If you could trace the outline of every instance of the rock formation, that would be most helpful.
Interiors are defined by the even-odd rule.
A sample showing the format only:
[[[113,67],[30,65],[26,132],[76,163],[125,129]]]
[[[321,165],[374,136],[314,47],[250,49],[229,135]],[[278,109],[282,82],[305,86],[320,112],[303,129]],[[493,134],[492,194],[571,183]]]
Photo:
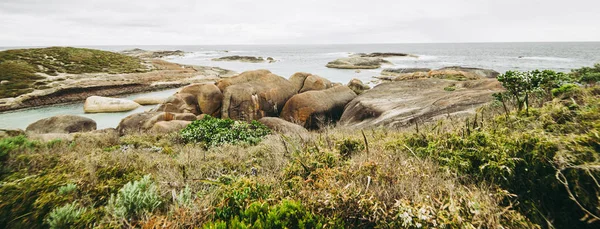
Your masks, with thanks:
[[[137,103],[130,100],[116,98],[112,98],[96,96],[92,96],[87,98],[84,104],[84,111],[87,113],[102,113],[117,112],[121,112],[133,110],[141,106]]]
[[[318,91],[310,91],[293,96],[285,105],[281,113],[280,117],[286,120],[303,126],[308,129],[318,129],[338,120],[342,114],[345,105],[357,96],[352,90],[345,86],[338,86],[326,90]]]
[[[79,116],[71,115],[61,115],[52,117],[39,120],[31,124],[26,128],[26,132],[34,134],[62,133],[64,134],[80,132],[87,132],[96,130],[97,126],[96,122],[91,119]]]

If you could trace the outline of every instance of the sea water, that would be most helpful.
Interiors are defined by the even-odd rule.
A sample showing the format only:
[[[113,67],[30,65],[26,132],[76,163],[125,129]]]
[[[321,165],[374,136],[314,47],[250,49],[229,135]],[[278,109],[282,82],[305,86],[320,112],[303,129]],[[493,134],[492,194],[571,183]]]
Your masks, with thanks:
[[[267,69],[274,73],[287,78],[297,72],[306,72],[319,75],[335,82],[347,83],[354,77],[368,83],[385,68],[437,68],[453,66],[475,67],[493,69],[500,72],[511,70],[524,71],[538,69],[551,69],[557,71],[568,72],[572,69],[592,65],[600,62],[600,42],[563,42],[561,43],[488,43],[402,44],[359,44],[337,45],[230,45],[208,46],[90,46],[86,47],[111,51],[118,51],[135,48],[150,50],[181,50],[187,52],[184,56],[167,58],[168,61],[184,64],[219,67],[240,72],[257,69]],[[82,103],[30,109],[0,114],[0,128],[24,128],[29,124],[39,119],[61,114],[69,114],[80,115],[92,118],[98,123],[98,128],[116,127],[122,118],[134,113],[149,109],[153,106],[145,106],[131,112],[98,114],[84,114]],[[393,64],[383,66],[379,69],[361,70],[333,69],[325,67],[327,62],[356,53],[370,53],[373,52],[395,52],[413,54],[419,57],[401,57],[385,58]],[[230,55],[251,56],[276,59],[275,63],[250,63],[213,61],[211,59]],[[166,97],[177,90],[168,91],[147,93]],[[146,96],[145,93],[127,97]]]

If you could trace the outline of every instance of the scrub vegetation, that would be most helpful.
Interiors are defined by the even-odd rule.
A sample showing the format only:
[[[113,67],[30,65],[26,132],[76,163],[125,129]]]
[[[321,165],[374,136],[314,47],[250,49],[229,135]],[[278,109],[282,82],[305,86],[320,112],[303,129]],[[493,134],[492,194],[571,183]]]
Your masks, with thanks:
[[[20,49],[1,51],[0,58],[0,98],[15,97],[22,94],[28,93],[36,89],[43,88],[46,84],[44,75],[55,76],[61,73],[81,74],[84,73],[131,73],[148,71],[140,59],[116,53],[91,49],[66,47],[51,47],[45,48]]]
[[[480,108],[475,116],[461,119],[451,117],[432,123],[421,123],[418,128],[361,130],[332,127],[304,136],[275,134],[256,124],[243,124],[209,117],[194,123],[180,133],[156,136],[147,134],[118,137],[107,134],[79,134],[71,141],[36,142],[21,136],[0,139],[0,228],[124,228],[367,228],[598,228],[600,224],[600,169],[600,87],[588,80],[599,68],[566,74],[544,71],[522,73],[510,72],[499,76],[507,91],[496,95],[497,101]],[[538,86],[520,90],[521,82],[536,74],[543,78]]]

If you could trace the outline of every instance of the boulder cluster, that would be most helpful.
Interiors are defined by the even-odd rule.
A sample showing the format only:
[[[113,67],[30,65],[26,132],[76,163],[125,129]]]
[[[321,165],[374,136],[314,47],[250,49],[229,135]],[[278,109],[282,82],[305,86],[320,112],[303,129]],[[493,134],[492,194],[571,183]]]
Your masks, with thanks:
[[[247,121],[258,120],[277,131],[299,133],[299,128],[318,129],[328,124],[339,120],[344,110],[345,105],[358,95],[354,90],[362,92],[367,86],[355,78],[348,86],[332,82],[322,77],[308,73],[299,72],[293,75],[288,79],[274,74],[267,70],[245,71],[238,75],[220,80],[215,83],[206,83],[192,84],[183,88],[150,111],[129,116],[122,120],[117,129],[120,134],[135,132],[166,132],[184,127],[185,122],[201,119],[206,115],[216,117]]]

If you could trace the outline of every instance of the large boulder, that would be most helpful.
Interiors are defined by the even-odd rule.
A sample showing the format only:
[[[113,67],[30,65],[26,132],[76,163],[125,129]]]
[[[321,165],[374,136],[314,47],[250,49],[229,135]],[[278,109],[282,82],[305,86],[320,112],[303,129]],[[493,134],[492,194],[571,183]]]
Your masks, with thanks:
[[[223,100],[221,114],[222,118],[228,118],[236,120],[257,120],[263,117],[267,117],[278,116],[286,101],[296,93],[295,88],[288,80],[280,76],[271,73],[267,70],[258,70],[243,73],[237,76],[221,81],[216,85],[220,88],[223,88]]]
[[[84,107],[84,111],[87,113],[98,113],[117,112],[121,112],[133,110],[138,108],[141,105],[131,100],[124,99],[95,96],[90,96],[85,100]]]
[[[322,77],[308,73],[299,72],[292,75],[289,80],[295,87],[296,91],[300,93],[313,90],[322,90],[327,89],[332,87],[333,85],[330,81]]]
[[[302,135],[310,133],[308,131],[308,130],[301,126],[297,124],[289,122],[283,119],[275,117],[264,117],[260,119],[257,121],[268,127],[272,130],[279,133],[288,134],[298,134]]]
[[[354,78],[349,82],[347,86],[352,90],[358,95],[362,94],[365,91],[370,89],[371,87],[363,83],[361,80]]]
[[[430,78],[448,79],[461,81],[468,80],[476,80],[486,78],[496,78],[500,73],[490,69],[486,69],[462,67],[453,66],[455,67],[446,67],[434,70],[426,68],[408,68],[386,69],[382,71],[381,76],[375,78],[386,80],[400,81],[417,79]]]
[[[293,96],[285,105],[281,113],[281,118],[291,122],[296,123],[309,129],[318,129],[326,125],[339,119],[347,103],[356,97],[356,94],[349,88],[345,86],[338,86],[327,90],[317,91],[310,91]]]
[[[179,93],[187,94],[191,94],[196,96],[196,101],[199,110],[201,114],[206,114],[210,115],[214,117],[220,117],[221,107],[222,102],[223,98],[223,94],[219,88],[215,84],[211,83],[203,83],[199,84],[193,84],[185,87],[180,90]]]
[[[117,128],[120,135],[123,135],[131,133],[141,133],[148,132],[157,123],[163,121],[181,120],[186,121],[195,121],[197,117],[193,114],[189,113],[181,113],[159,112],[145,112],[133,114],[122,119]]]
[[[79,132],[87,132],[96,130],[97,126],[96,122],[91,119],[79,116],[71,115],[60,115],[52,117],[39,120],[31,124],[26,128],[26,132],[34,134],[61,133],[66,133],[64,134]]]
[[[411,125],[416,121],[421,122],[456,114],[472,114],[476,108],[493,100],[492,94],[503,90],[501,84],[495,79],[484,79],[469,81],[458,81],[430,78],[383,83],[360,95],[348,104],[340,120],[340,125],[363,128],[367,128],[383,126],[396,128]],[[452,87],[453,91],[445,90]]]
[[[155,105],[164,103],[166,100],[165,98],[155,97],[137,97],[139,98],[135,98],[133,101],[141,105]]]
[[[197,96],[187,93],[177,93],[172,96],[168,97],[165,102],[161,104],[152,110],[154,112],[161,112],[182,113],[189,113],[197,115],[201,113],[198,104]]]
[[[191,121],[179,120],[174,120],[170,121],[162,121],[156,122],[153,126],[149,131],[149,132],[157,134],[166,134],[180,131],[185,128],[185,127],[191,123]]]
[[[383,64],[390,64],[392,63],[381,58],[371,57],[350,57],[346,58],[341,58],[330,62],[325,66],[329,68],[348,69],[375,69],[379,68]]]

